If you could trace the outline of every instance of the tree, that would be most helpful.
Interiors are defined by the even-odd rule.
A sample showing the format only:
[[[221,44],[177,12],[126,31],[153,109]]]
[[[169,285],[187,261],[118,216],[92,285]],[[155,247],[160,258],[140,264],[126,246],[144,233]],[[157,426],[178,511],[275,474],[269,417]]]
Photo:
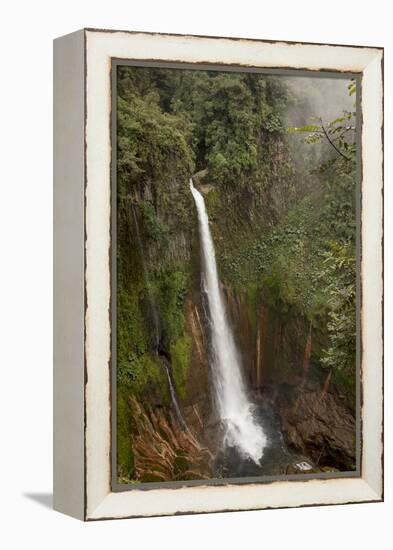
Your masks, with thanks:
[[[321,364],[335,372],[353,386],[356,361],[356,257],[355,252],[356,222],[355,218],[356,208],[355,192],[356,174],[356,111],[344,111],[342,115],[325,124],[319,118],[319,124],[305,126],[298,128],[288,128],[289,133],[299,132],[308,134],[303,141],[309,145],[324,141],[328,146],[330,153],[319,169],[325,188],[326,205],[321,213],[321,228],[325,236],[323,249],[320,254],[323,259],[318,275],[319,283],[326,286],[329,310],[327,322],[328,344],[322,352]],[[348,87],[349,95],[356,93],[356,82],[352,80]]]

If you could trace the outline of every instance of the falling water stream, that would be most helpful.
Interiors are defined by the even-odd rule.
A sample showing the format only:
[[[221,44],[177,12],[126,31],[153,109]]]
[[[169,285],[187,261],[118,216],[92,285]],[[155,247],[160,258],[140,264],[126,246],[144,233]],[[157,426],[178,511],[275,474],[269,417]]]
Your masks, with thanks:
[[[254,413],[254,407],[247,395],[246,389],[242,374],[239,355],[227,317],[218,277],[214,245],[209,226],[209,221],[203,196],[194,186],[190,178],[190,187],[196,206],[198,216],[202,253],[204,268],[203,276],[209,311],[212,347],[212,371],[216,402],[219,416],[224,428],[224,445],[234,448],[245,458],[250,459],[257,465],[263,455],[267,443],[267,439],[262,426],[257,423]]]
[[[169,368],[165,359],[161,358],[161,363],[165,370],[168,382],[169,391],[172,405],[176,415],[178,421],[183,430],[188,429],[184,419],[181,412],[177,399],[175,388],[174,388]]]

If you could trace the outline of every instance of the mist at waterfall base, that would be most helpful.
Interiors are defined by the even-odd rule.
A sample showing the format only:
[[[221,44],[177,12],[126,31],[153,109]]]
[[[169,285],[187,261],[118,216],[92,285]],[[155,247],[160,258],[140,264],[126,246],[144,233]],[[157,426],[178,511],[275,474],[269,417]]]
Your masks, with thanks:
[[[256,405],[249,399],[241,370],[241,364],[231,328],[228,321],[220,288],[216,262],[214,245],[209,226],[209,221],[203,197],[190,180],[190,187],[197,209],[203,267],[203,283],[208,305],[209,317],[209,323],[211,334],[211,371],[214,389],[214,396],[218,414],[223,427],[223,454],[222,461],[225,468],[226,450],[229,450],[229,455],[234,455],[235,463],[238,457],[259,467],[268,441]]]

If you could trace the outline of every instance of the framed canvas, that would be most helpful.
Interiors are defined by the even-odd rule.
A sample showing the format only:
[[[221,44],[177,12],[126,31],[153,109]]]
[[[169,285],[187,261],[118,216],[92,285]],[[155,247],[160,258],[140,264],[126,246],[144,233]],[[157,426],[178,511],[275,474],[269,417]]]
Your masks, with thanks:
[[[54,41],[54,508],[62,512],[86,520],[382,501],[383,495],[383,48],[84,29]]]

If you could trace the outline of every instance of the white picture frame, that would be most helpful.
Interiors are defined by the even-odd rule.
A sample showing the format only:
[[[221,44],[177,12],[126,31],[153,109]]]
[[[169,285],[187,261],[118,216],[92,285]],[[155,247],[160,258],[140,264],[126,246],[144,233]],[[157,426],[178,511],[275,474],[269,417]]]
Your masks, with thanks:
[[[83,29],[54,41],[54,154],[55,223],[54,246],[55,280],[54,381],[54,509],[83,520],[135,517],[379,501],[383,499],[383,264],[382,248],[383,234],[383,48],[279,42],[255,40]],[[111,106],[111,64],[113,59],[263,68],[270,69],[345,72],[356,73],[361,76],[361,293],[361,382],[362,392],[361,415],[361,463],[359,476],[301,481],[281,480],[265,483],[228,484],[220,486],[201,485],[115,492],[111,488],[111,384],[110,371],[111,349]]]

